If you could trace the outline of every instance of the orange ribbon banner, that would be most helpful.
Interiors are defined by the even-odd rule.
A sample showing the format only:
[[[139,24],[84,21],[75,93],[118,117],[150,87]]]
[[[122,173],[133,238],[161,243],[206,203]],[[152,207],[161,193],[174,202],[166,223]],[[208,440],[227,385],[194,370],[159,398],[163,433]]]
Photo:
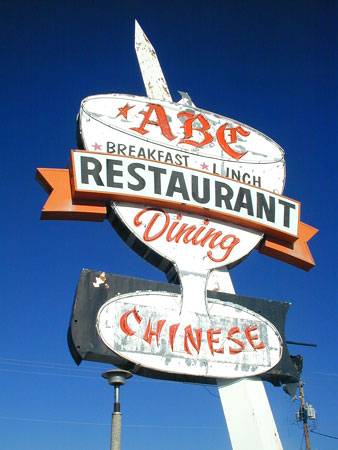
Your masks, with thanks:
[[[121,194],[106,194],[95,190],[81,194],[76,188],[76,176],[74,168],[69,169],[37,169],[36,178],[45,191],[50,195],[41,212],[41,220],[69,220],[92,221],[103,221],[107,216],[106,201],[126,201],[132,203],[140,202],[136,194],[132,197]],[[307,244],[310,239],[316,234],[318,230],[299,221],[297,236],[291,236],[286,232],[277,231],[267,225],[262,225],[224,213],[224,220],[264,232],[265,238],[260,246],[259,252],[307,271],[311,269],[315,264]],[[157,199],[149,202],[154,206],[161,207],[169,207],[196,214],[198,207],[192,207],[182,204],[169,205],[166,200]],[[220,217],[213,216],[212,212],[200,207],[200,214],[219,219]]]

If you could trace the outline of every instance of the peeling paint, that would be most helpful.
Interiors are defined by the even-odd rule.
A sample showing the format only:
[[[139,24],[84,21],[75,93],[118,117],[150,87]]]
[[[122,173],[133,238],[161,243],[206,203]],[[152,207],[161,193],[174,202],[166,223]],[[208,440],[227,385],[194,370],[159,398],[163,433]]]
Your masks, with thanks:
[[[259,314],[237,305],[209,300],[212,304],[212,314],[179,313],[177,305],[180,295],[161,292],[136,292],[115,297],[104,304],[97,315],[97,330],[102,340],[113,352],[139,365],[156,370],[179,374],[225,378],[252,376],[266,372],[277,364],[282,356],[282,339],[275,327]],[[254,340],[250,343],[251,336]]]
[[[102,285],[107,289],[109,289],[109,285],[106,282],[106,277],[105,272],[103,272],[98,276],[100,277],[96,277],[95,281],[91,284],[93,284],[93,287],[97,288],[101,286]]]

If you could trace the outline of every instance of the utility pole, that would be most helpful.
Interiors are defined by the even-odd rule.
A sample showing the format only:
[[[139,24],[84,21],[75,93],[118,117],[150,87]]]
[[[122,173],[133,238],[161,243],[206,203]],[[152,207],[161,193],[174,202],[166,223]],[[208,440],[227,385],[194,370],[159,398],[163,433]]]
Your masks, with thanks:
[[[108,380],[109,385],[114,385],[114,411],[112,415],[111,436],[111,441],[110,450],[121,450],[121,427],[122,415],[120,411],[120,386],[125,384],[127,378],[132,377],[132,373],[124,370],[111,370],[102,374],[102,377]]]
[[[299,386],[301,405],[301,420],[303,421],[305,440],[306,446],[306,450],[311,450],[310,444],[309,433],[308,425],[307,420],[308,417],[306,405],[305,406],[304,392],[303,388],[304,382],[300,381],[299,382]]]

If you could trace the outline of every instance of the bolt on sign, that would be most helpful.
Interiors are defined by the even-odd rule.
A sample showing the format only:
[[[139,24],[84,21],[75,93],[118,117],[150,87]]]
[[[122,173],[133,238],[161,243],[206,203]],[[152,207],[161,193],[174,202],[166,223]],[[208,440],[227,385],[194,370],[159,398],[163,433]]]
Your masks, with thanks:
[[[224,267],[230,268],[239,263],[255,249],[264,254],[309,271],[315,264],[306,242],[318,231],[300,221],[301,207],[299,202],[282,195],[285,182],[284,150],[269,137],[247,125],[224,116],[196,107],[187,93],[177,103],[172,100],[154,51],[138,24],[136,30],[136,49],[148,96],[110,94],[90,96],[81,102],[78,118],[78,149],[71,151],[68,169],[37,169],[37,180],[50,195],[42,211],[41,219],[102,221],[107,218],[127,244],[144,258],[166,273],[168,280],[180,279],[180,292],[161,290],[127,291],[109,298],[95,312],[95,332],[101,344],[116,356],[115,363],[125,367],[127,363],[161,377],[169,373],[196,381],[205,378],[213,379],[261,375],[267,373],[279,364],[285,351],[282,337],[284,324],[279,329],[262,314],[238,303],[212,299],[207,292],[207,281],[212,271]],[[79,359],[74,351],[77,332],[70,328],[70,347],[75,358]],[[104,275],[93,282],[93,288],[102,289],[105,284]],[[96,353],[96,360],[108,361],[102,349]],[[74,308],[73,317],[79,313]]]

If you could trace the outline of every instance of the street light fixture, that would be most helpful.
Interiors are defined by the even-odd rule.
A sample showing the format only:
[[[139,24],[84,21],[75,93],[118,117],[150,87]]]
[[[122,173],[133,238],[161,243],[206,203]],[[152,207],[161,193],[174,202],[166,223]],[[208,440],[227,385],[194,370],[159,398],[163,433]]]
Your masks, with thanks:
[[[111,436],[111,443],[110,450],[121,450],[121,427],[122,415],[120,411],[120,386],[124,385],[127,379],[132,378],[132,373],[124,370],[110,370],[102,374],[103,378],[107,379],[109,384],[114,386],[114,411],[112,415]]]

